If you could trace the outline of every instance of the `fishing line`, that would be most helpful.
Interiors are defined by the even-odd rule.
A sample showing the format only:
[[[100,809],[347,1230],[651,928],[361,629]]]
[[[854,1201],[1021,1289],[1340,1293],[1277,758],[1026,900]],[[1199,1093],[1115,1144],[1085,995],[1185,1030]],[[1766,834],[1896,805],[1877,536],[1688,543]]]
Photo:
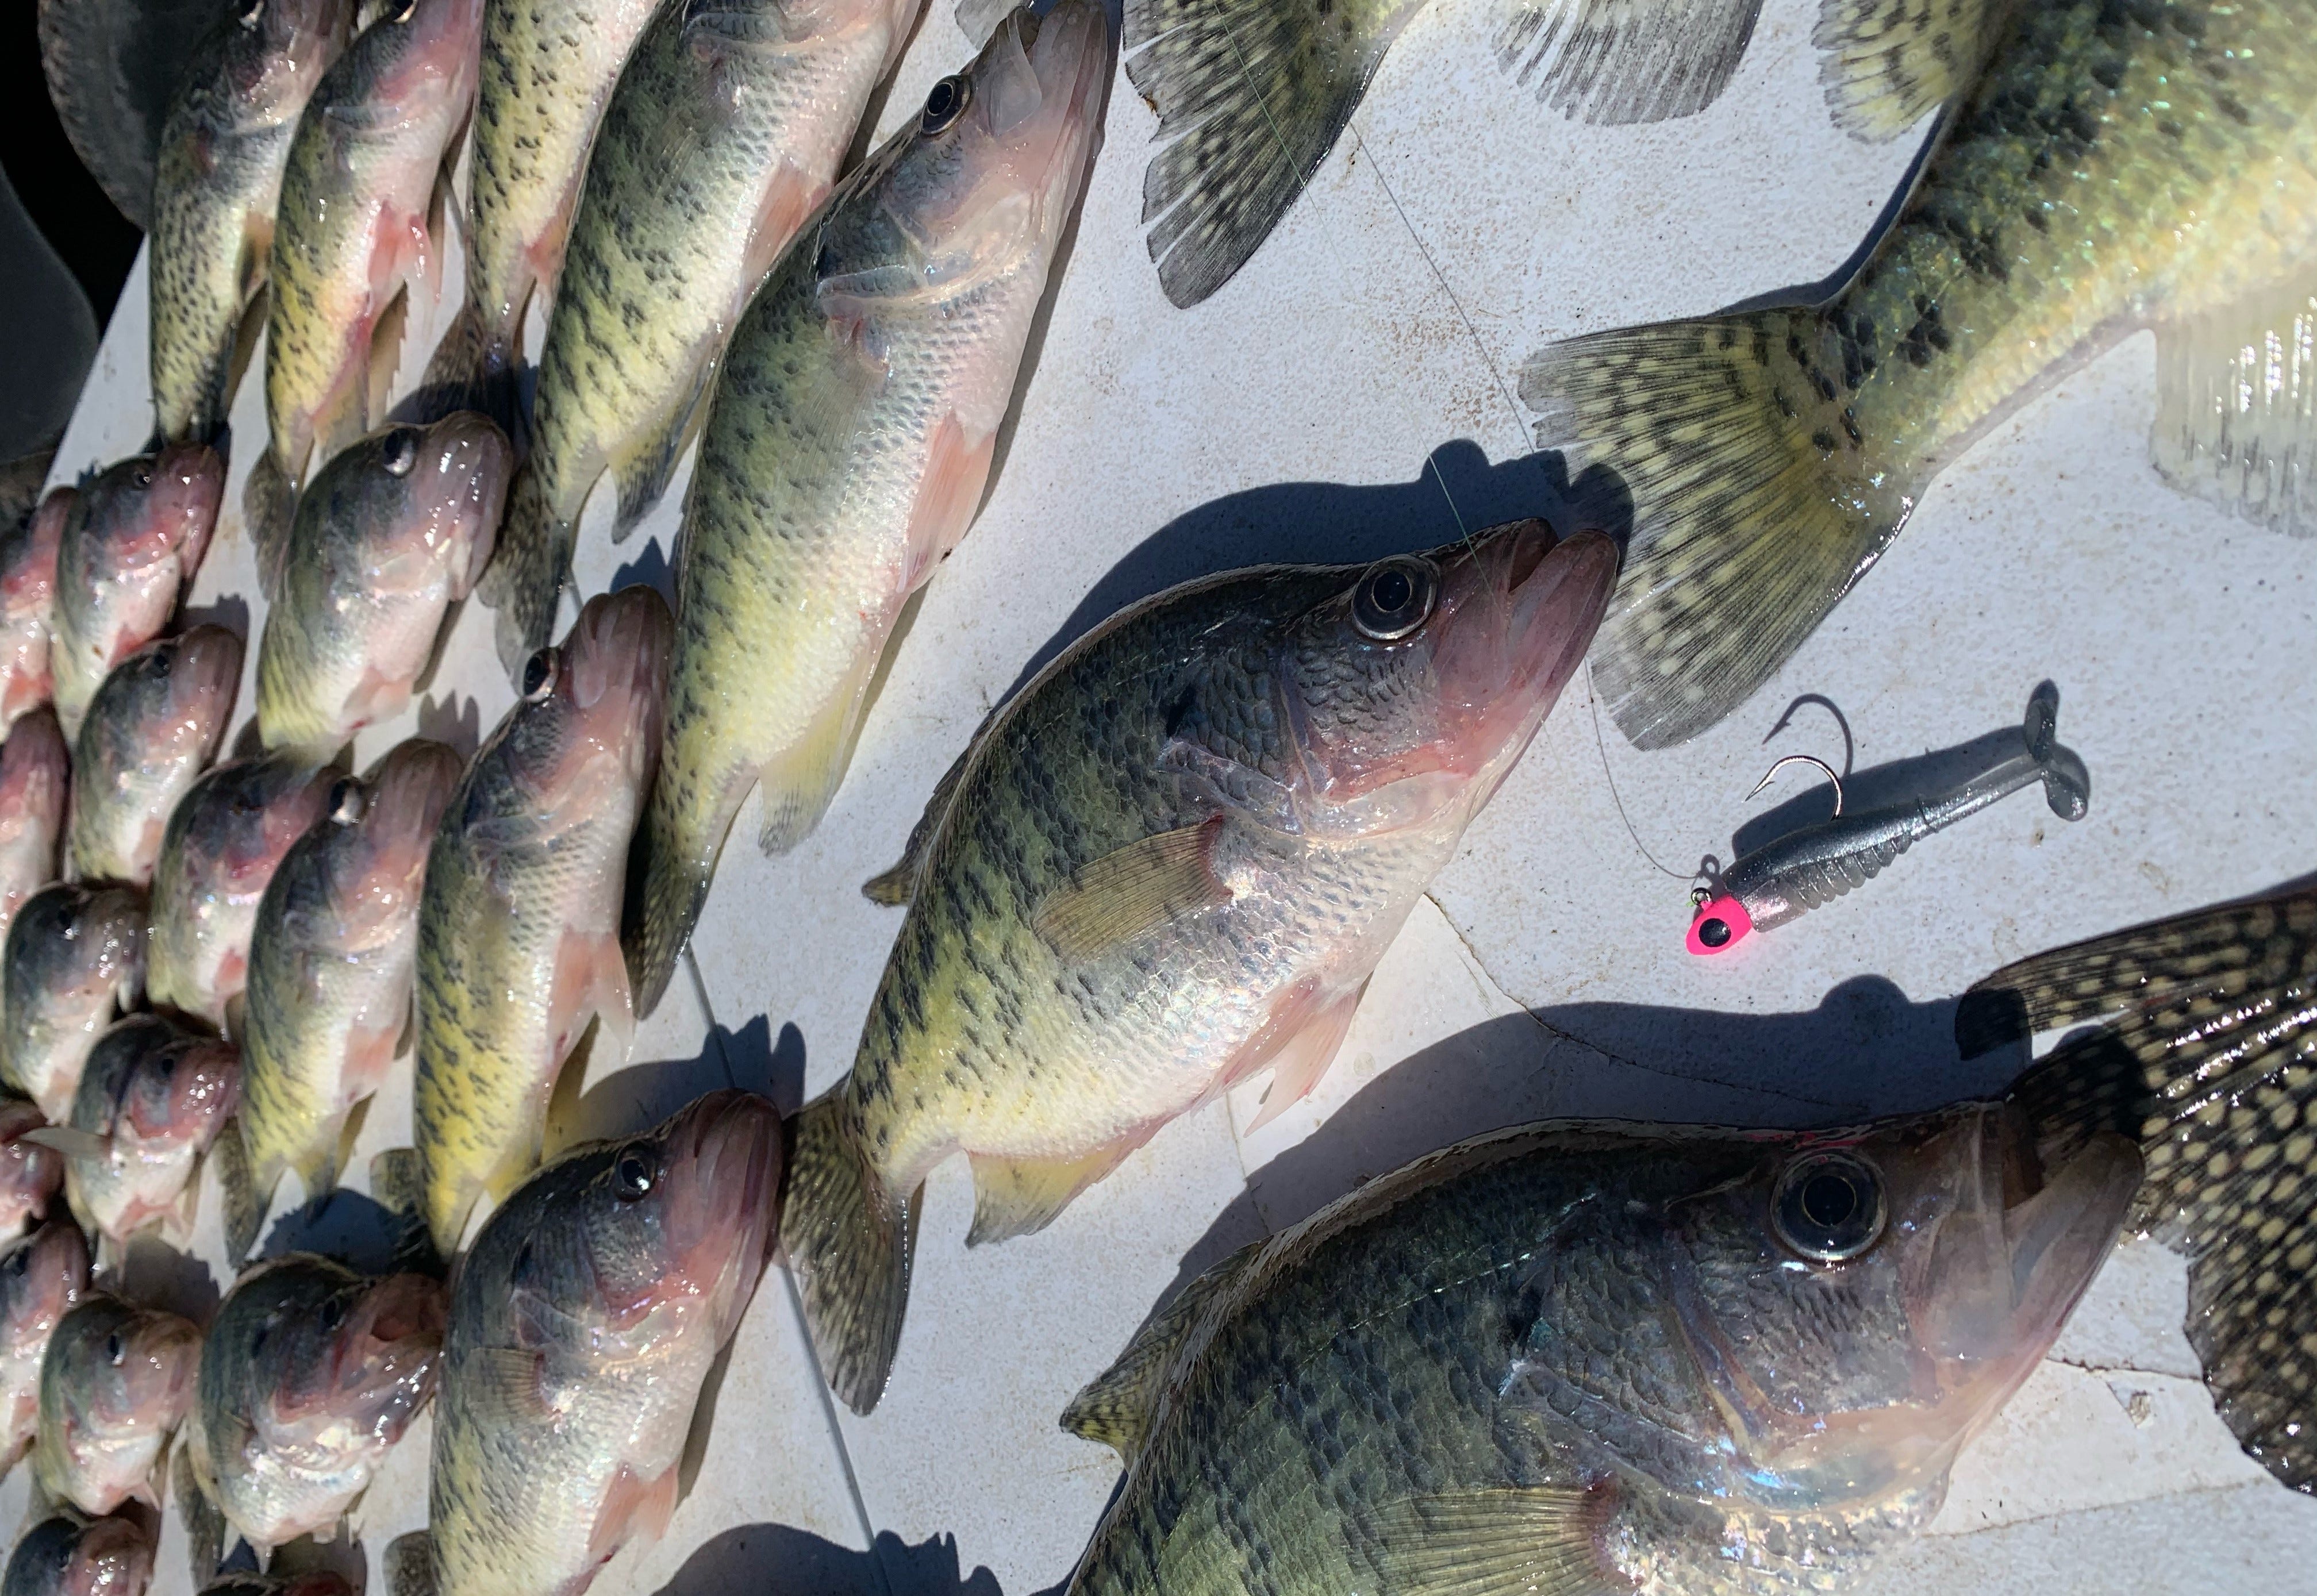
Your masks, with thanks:
[[[1597,693],[1595,688],[1588,658],[1585,664],[1588,708],[1605,779],[1618,815],[1636,849],[1650,864],[1662,874],[1686,882],[1696,879],[1696,872],[1680,872],[1662,864],[1642,842],[1624,805],[1606,754],[1605,736],[1601,729]]]

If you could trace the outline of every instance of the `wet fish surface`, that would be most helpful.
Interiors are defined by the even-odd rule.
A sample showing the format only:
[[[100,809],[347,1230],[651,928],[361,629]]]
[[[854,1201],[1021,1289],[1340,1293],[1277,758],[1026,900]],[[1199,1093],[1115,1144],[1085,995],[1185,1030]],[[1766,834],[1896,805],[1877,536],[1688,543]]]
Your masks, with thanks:
[[[2143,327],[2156,331],[2159,397],[2151,449],[2159,472],[2177,486],[2283,532],[2317,532],[2317,4],[2303,0],[2268,4],[2064,3],[2011,7],[1988,0],[1899,16],[1864,0],[1828,0],[1817,32],[1829,101],[1839,123],[1860,138],[1894,138],[1944,103],[1953,115],[1901,215],[1832,301],[1601,334],[1545,349],[1523,371],[1522,399],[1539,414],[1538,440],[1620,472],[1634,500],[1635,531],[1624,581],[1593,665],[1604,698],[1629,738],[1645,748],[1677,744],[1716,722],[1770,677],[1891,545],[1937,472],[2065,371]]]
[[[0,1243],[14,1242],[48,1214],[63,1184],[64,1170],[61,1156],[53,1150],[26,1138],[26,1133],[48,1123],[35,1104],[22,1097],[0,1097]]]
[[[211,441],[226,422],[237,342],[246,313],[265,283],[282,173],[301,111],[327,66],[344,48],[353,19],[353,0],[243,0],[222,13],[184,63],[161,129],[154,175],[148,264],[150,299],[148,362],[157,436],[164,441]]]
[[[466,227],[465,306],[438,345],[422,385],[449,404],[478,409],[512,432],[516,426],[518,370],[525,312],[535,294],[553,295],[570,222],[598,122],[635,42],[655,13],[667,8],[655,0],[487,0],[481,23],[481,71],[476,100]]]
[[[0,1574],[0,1596],[142,1596],[150,1581],[156,1549],[144,1530],[130,1519],[108,1516],[90,1520],[67,1511],[46,1518],[28,1529],[12,1552],[4,1574]]]
[[[2136,929],[1999,971],[1964,1008],[1991,1032],[1989,1008],[2041,1028],[2100,1018],[2032,1067],[2005,1099],[1811,1134],[1567,1121],[1499,1131],[1417,1162],[1225,1261],[1161,1311],[1063,1416],[1066,1428],[1118,1448],[1129,1472],[1070,1583],[1071,1592],[1521,1589],[1554,1596],[1635,1589],[1688,1594],[1842,1588],[1937,1513],[1955,1457],[2034,1369],[2123,1229],[2163,1235],[2190,1258],[2189,1332],[2219,1408],[2251,1454],[2297,1489],[2317,1477],[2305,1352],[2275,1314],[2306,1292],[2306,1274],[2276,1263],[2310,1241],[2310,1204],[2275,1178],[2308,1163],[2294,1109],[2307,1102],[2308,994],[2317,973],[2317,894],[2304,893]]]
[[[477,1198],[504,1196],[539,1160],[549,1090],[592,1021],[601,1022],[596,1046],[623,1050],[633,1022],[617,926],[631,836],[658,758],[670,620],[664,602],[649,588],[633,587],[590,600],[563,645],[538,653],[525,670],[522,697],[477,754],[444,813],[427,856],[418,925],[414,1121],[426,1218],[440,1253],[452,1257]]]
[[[425,426],[395,426],[353,443],[325,465],[302,495],[284,545],[273,551],[265,581],[271,601],[260,646],[255,691],[260,731],[267,745],[335,749],[363,727],[401,713],[434,657],[444,623],[489,559],[513,464],[505,434],[482,415],[462,411]]]
[[[847,764],[870,683],[904,603],[965,532],[979,507],[1056,248],[1081,193],[1098,140],[1113,50],[1100,7],[1073,0],[1040,20],[1015,13],[963,73],[940,81],[922,114],[847,181],[764,284],[737,328],[707,420],[678,547],[678,636],[671,673],[668,752],[642,836],[627,937],[634,984],[645,1012],[656,1003],[700,911],[728,832],[752,788],[760,794],[765,851],[792,848],[818,825]]]
[[[177,1315],[138,1306],[107,1292],[90,1291],[63,1316],[51,1337],[40,1371],[39,1428],[32,1452],[35,1483],[50,1495],[92,1513],[110,1512],[130,1500],[158,1507],[157,1460],[190,1405],[201,1338],[195,1326]]]
[[[197,778],[170,816],[150,887],[151,916],[148,949],[148,995],[156,1007],[174,1009],[223,1031],[246,984],[250,939],[264,891],[289,848],[322,817],[337,771],[295,750],[219,765]]]
[[[15,1466],[31,1448],[39,1415],[40,1368],[49,1339],[64,1315],[77,1303],[89,1284],[89,1257],[81,1230],[67,1217],[59,1216],[29,1235],[17,1238],[0,1252],[0,1474]]]
[[[169,445],[155,455],[135,457],[106,468],[77,490],[59,531],[56,589],[50,614],[49,661],[58,718],[67,738],[76,738],[90,702],[108,674],[135,651],[167,630],[206,554],[223,488],[224,463],[206,444]]]
[[[269,440],[246,488],[248,520],[263,548],[289,522],[296,495],[314,469],[384,418],[384,388],[398,352],[401,324],[413,298],[431,294],[439,280],[441,243],[429,223],[474,95],[482,0],[390,0],[327,70],[301,112],[282,177],[272,254],[264,375]]]
[[[0,528],[0,734],[4,734],[19,718],[52,700],[54,689],[49,635],[56,586],[58,554],[63,525],[77,497],[76,490],[62,486],[48,494],[22,522]]]
[[[291,846],[266,888],[252,935],[245,1009],[242,1104],[237,1122],[246,1190],[227,1181],[228,1255],[246,1257],[282,1172],[296,1171],[310,1202],[335,1188],[343,1135],[350,1114],[383,1084],[408,1025],[413,995],[420,896],[429,846],[463,768],[456,753],[441,745],[414,738],[392,749],[363,779],[344,778],[332,789],[325,819]]]
[[[923,0],[818,0],[801,6],[765,0],[721,0],[721,4],[663,4],[642,34],[604,112],[573,217],[532,401],[532,457],[512,492],[498,555],[480,593],[498,612],[498,653],[512,674],[550,638],[582,509],[595,481],[609,471],[619,488],[618,537],[661,496],[714,371],[719,353],[751,290],[827,192],[873,90],[897,60]]]
[[[228,1522],[263,1556],[302,1534],[328,1538],[434,1389],[444,1325],[444,1291],[441,1283],[414,1273],[370,1278],[319,1255],[292,1254],[260,1264],[236,1281],[204,1338],[187,1439],[194,1478]]]
[[[0,958],[0,1082],[30,1098],[51,1124],[67,1119],[87,1055],[115,1014],[141,997],[145,968],[147,905],[143,893],[134,887],[59,883],[38,892],[25,902],[12,923]]]
[[[427,1532],[434,1586],[444,1596],[579,1596],[605,1561],[631,1539],[658,1538],[676,1503],[679,1464],[710,1368],[738,1326],[765,1262],[781,1159],[779,1115],[766,1100],[728,1089],[709,1094],[641,1136],[576,1146],[532,1176],[483,1226],[455,1278],[434,1430]]]
[[[130,1014],[107,1030],[89,1054],[62,1129],[34,1133],[67,1148],[66,1187],[74,1209],[99,1237],[118,1246],[149,1226],[166,1226],[166,1238],[181,1247],[190,1240],[199,1161],[228,1124],[237,1104],[240,1068],[233,1045],[156,1013]]]
[[[1129,608],[1071,646],[989,720],[935,797],[900,865],[869,887],[872,897],[909,904],[848,1076],[797,1119],[781,1227],[824,1372],[845,1401],[865,1413],[883,1390],[906,1306],[917,1190],[933,1167],[962,1150],[973,1163],[977,1208],[970,1244],[1034,1232],[1178,1115],[1262,1069],[1274,1072],[1264,1119],[1308,1092],[1333,1058],[1376,963],[1465,830],[1533,738],[1590,640],[1617,571],[1615,545],[1596,531],[1557,541],[1541,521],[1495,528],[1465,543],[1357,566],[1267,566],[1187,584]]]
[[[62,838],[70,788],[70,761],[54,714],[44,709],[17,720],[0,743],[0,940],[25,897],[59,877]]]
[[[75,745],[67,845],[67,875],[76,879],[121,881],[142,887],[151,880],[170,814],[213,757],[225,734],[237,691],[243,656],[242,639],[220,626],[202,625],[148,645],[114,668],[96,694]]]

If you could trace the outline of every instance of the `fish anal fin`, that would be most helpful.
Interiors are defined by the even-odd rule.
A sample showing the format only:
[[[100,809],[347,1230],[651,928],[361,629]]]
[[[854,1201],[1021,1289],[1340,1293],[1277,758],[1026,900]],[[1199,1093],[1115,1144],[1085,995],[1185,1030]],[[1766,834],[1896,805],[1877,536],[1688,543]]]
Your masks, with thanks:
[[[1199,824],[1147,836],[1078,868],[1068,882],[1049,894],[1033,911],[1032,925],[1066,963],[1085,963],[1152,932],[1178,916],[1230,902],[1232,893],[1215,873],[1212,853],[1223,821],[1220,815]]]
[[[499,1428],[532,1428],[553,1417],[557,1410],[546,1385],[543,1356],[536,1351],[515,1348],[486,1346],[468,1353],[455,1371],[463,1400],[486,1431]]]
[[[613,544],[623,543],[646,514],[662,499],[702,412],[719,365],[712,351],[702,357],[693,383],[652,429],[635,439],[631,448],[610,463],[617,498],[612,537]]]
[[[1519,85],[1533,86],[1540,103],[1590,123],[1623,126],[1695,115],[1717,101],[1744,56],[1760,11],[1760,0],[1516,0],[1498,30],[1496,44],[1499,63]]]
[[[1894,4],[1889,0],[1823,0],[1812,40],[1820,55],[1820,76],[1828,105],[1837,124],[1859,140],[1884,142],[1906,133],[1928,112],[1958,98],[1973,85],[2017,8],[2008,0],[1929,0],[1928,4]]]
[[[860,731],[866,696],[899,603],[897,595],[883,621],[868,628],[875,642],[860,649],[802,731],[793,741],[765,762],[756,773],[760,808],[759,845],[764,852],[774,857],[792,850],[817,827],[842,780]]]
[[[1348,1031],[1368,983],[1364,977],[1357,985],[1324,996],[1309,1008],[1302,1021],[1267,1057],[1274,1076],[1248,1129],[1251,1133],[1263,1128],[1308,1094],[1326,1074]]]
[[[1611,1486],[1585,1487],[1508,1487],[1396,1499],[1355,1517],[1346,1529],[1347,1538],[1378,1571],[1380,1596],[1434,1596],[1447,1591],[1461,1596],[1612,1596],[1633,1590],[1633,1581],[1615,1569],[1606,1545],[1615,1499]]]
[[[2293,536],[2317,536],[2317,270],[2205,314],[2158,328],[2157,365],[2159,408],[2152,436],[2152,454],[2159,472],[2182,490],[2228,506],[2244,517]]]
[[[1087,1440],[1113,1447],[1130,1468],[1147,1440],[1178,1353],[1200,1333],[1211,1307],[1224,1297],[1266,1244],[1260,1240],[1243,1247],[1190,1283],[1170,1303],[1139,1329],[1113,1364],[1073,1398],[1060,1419],[1060,1428]]]
[[[966,1241],[969,1247],[1006,1240],[1040,1231],[1090,1185],[1107,1176],[1158,1130],[1157,1121],[1082,1155],[1051,1159],[1019,1158],[980,1154],[969,1154],[976,1190],[975,1217]]]

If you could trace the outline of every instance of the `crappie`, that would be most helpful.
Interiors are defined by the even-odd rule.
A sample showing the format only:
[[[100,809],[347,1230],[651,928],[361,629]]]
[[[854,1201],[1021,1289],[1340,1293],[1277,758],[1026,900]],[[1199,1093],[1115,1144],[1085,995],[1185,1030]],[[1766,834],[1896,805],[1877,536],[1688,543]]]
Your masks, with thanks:
[[[481,73],[476,99],[466,227],[465,306],[437,347],[422,386],[450,403],[479,409],[512,431],[518,409],[517,370],[525,311],[536,290],[553,295],[568,230],[597,123],[634,43],[658,6],[656,0],[488,0],[481,23]]]
[[[167,629],[208,549],[222,491],[225,467],[218,455],[203,444],[176,444],[112,466],[84,485],[74,498],[59,531],[56,587],[50,616],[50,661],[58,716],[67,738],[76,738],[89,704],[107,675],[133,652]]]
[[[413,739],[391,750],[363,779],[344,778],[331,793],[327,818],[292,845],[266,889],[252,937],[244,1019],[243,1101],[237,1125],[246,1178],[226,1182],[228,1250],[237,1260],[249,1253],[282,1172],[296,1170],[311,1201],[335,1186],[341,1137],[350,1113],[382,1084],[407,1029],[412,999],[420,896],[429,843],[463,769],[456,753],[439,744]]]
[[[148,1534],[130,1518],[108,1516],[89,1520],[67,1511],[47,1518],[27,1530],[10,1556],[4,1576],[0,1574],[0,1596],[144,1596],[152,1573],[156,1549]]]
[[[70,781],[70,762],[54,715],[44,709],[18,720],[0,744],[0,939],[25,897],[58,878]]]
[[[144,979],[147,907],[143,892],[128,887],[57,884],[31,896],[12,921],[0,958],[0,1083],[31,1098],[49,1121],[60,1124],[68,1117],[85,1059],[114,1013],[138,1001]]]
[[[210,441],[225,424],[237,340],[246,312],[265,281],[282,176],[300,112],[326,67],[344,47],[354,11],[353,0],[241,0],[219,18],[183,65],[162,128],[155,171],[148,263],[150,298],[148,362],[157,433],[162,440]]]
[[[220,627],[205,624],[148,645],[115,668],[97,692],[76,743],[67,834],[67,876],[79,880],[120,880],[141,887],[151,880],[169,815],[214,755],[226,729],[237,694],[244,651],[240,638]]]
[[[1269,566],[1187,584],[1129,608],[1071,646],[986,723],[934,798],[900,866],[871,886],[872,896],[910,904],[848,1076],[798,1119],[781,1226],[824,1372],[847,1403],[866,1413],[882,1393],[906,1306],[917,1190],[930,1170],[957,1151],[971,1157],[978,1202],[970,1244],[1034,1232],[1176,1116],[1259,1070],[1274,1071],[1265,1119],[1306,1093],[1332,1059],[1378,958],[1535,732],[1589,643],[1616,574],[1616,548],[1597,531],[1561,540],[1532,520],[1482,532],[1469,542],[1359,566]]]
[[[604,111],[571,224],[567,254],[539,364],[530,460],[511,495],[498,556],[479,593],[498,611],[497,648],[511,673],[550,638],[581,511],[595,481],[608,471],[619,487],[618,537],[661,496],[730,331],[752,290],[827,192],[873,90],[899,56],[923,0],[720,0],[662,5],[640,40]]]
[[[57,1128],[30,1134],[66,1151],[66,1190],[75,1211],[100,1238],[120,1244],[156,1223],[168,1225],[170,1239],[182,1245],[190,1232],[196,1194],[195,1166],[234,1113],[238,1096],[239,1065],[236,1048],[158,1014],[131,1014],[109,1028],[88,1055],[67,1120]]]
[[[20,717],[51,700],[53,694],[49,628],[55,593],[58,556],[63,525],[78,496],[75,489],[62,486],[50,492],[22,522],[0,529],[0,734],[4,734]]]
[[[2306,1271],[2280,1262],[2311,1244],[2311,1210],[2287,1182],[2307,1166],[2309,985],[2317,974],[2317,893],[2149,926],[1999,971],[1982,995],[2025,1005],[2038,1028],[2104,1015],[2112,1023],[2055,1049],[2002,1101],[1811,1134],[1568,1122],[1504,1130],[1419,1161],[1230,1259],[1186,1288],[1069,1408],[1064,1426],[1119,1449],[1130,1470],[1072,1580],[1071,1593],[1523,1590],[1547,1596],[1633,1590],[1678,1596],[1838,1589],[1937,1513],[1955,1458],[2041,1360],[2123,1226],[2164,1231],[2191,1256],[2189,1330],[2224,1418],[2282,1481],[2306,1489],[2313,1475],[2308,1355],[2282,1316],[2306,1293]]]
[[[323,817],[336,772],[300,751],[287,751],[215,767],[197,779],[170,816],[151,883],[147,984],[148,996],[157,1007],[173,1008],[223,1030],[246,983],[250,940],[261,899],[279,863],[295,842]]]
[[[389,315],[413,292],[431,292],[441,270],[429,216],[474,98],[482,0],[390,0],[326,73],[301,113],[282,178],[272,251],[264,378],[270,440],[246,487],[248,520],[262,547],[288,523],[295,495],[310,472],[384,416],[384,388],[398,353],[401,317]]]
[[[158,1508],[158,1458],[190,1406],[201,1336],[194,1324],[174,1314],[142,1308],[104,1291],[91,1291],[63,1316],[51,1336],[40,1372],[39,1427],[31,1455],[35,1484],[50,1495],[92,1513],[109,1512],[133,1499]]]
[[[671,668],[668,751],[642,834],[627,940],[632,978],[645,1012],[656,1004],[698,914],[728,832],[752,788],[759,790],[765,851],[792,848],[819,824],[847,763],[868,688],[903,604],[967,530],[979,506],[1049,269],[1098,144],[1112,49],[1100,7],[1075,0],[1040,20],[1021,10],[1006,20],[965,72],[937,84],[922,115],[848,181],[770,276],[736,332],[707,421],[678,548],[678,635]]]
[[[291,531],[266,579],[271,602],[258,654],[255,695],[259,727],[267,745],[336,749],[362,727],[400,713],[432,657],[446,615],[468,593],[490,555],[513,463],[505,434],[481,415],[461,412],[425,427],[398,426],[360,441],[327,462],[301,495]]]
[[[50,99],[73,149],[124,217],[139,229],[148,227],[157,141],[176,79],[195,42],[228,7],[226,0],[38,0],[37,22],[40,62]]]
[[[616,932],[631,835],[658,758],[670,617],[651,589],[634,587],[589,601],[563,646],[541,650],[525,669],[522,697],[477,754],[444,814],[428,854],[418,923],[414,1121],[426,1218],[442,1255],[452,1257],[476,1198],[504,1196],[540,1156],[547,1098],[562,1063],[596,1019],[613,1048],[623,1052],[633,1020]]]
[[[532,1176],[482,1226],[455,1278],[434,1431],[428,1533],[439,1596],[580,1596],[599,1567],[632,1538],[658,1538],[675,1504],[680,1458],[708,1369],[740,1321],[765,1261],[781,1159],[779,1115],[767,1101],[728,1089],[703,1097],[656,1128],[628,1140],[581,1145]]]
[[[0,1254],[0,1474],[13,1467],[31,1447],[38,1420],[40,1368],[50,1336],[66,1313],[78,1302],[88,1286],[89,1261],[82,1232],[67,1217],[58,1217],[31,1235],[11,1242]]]
[[[63,1157],[52,1149],[28,1139],[26,1134],[48,1123],[37,1106],[25,1098],[0,1097],[0,1243],[13,1242],[47,1215],[64,1181]]]
[[[295,1254],[263,1263],[242,1276],[223,1300],[203,1342],[188,1440],[193,1475],[205,1495],[261,1556],[303,1534],[326,1538],[369,1485],[373,1472],[434,1390],[444,1326],[445,1291],[439,1282],[412,1273],[370,1279],[327,1258]]]
[[[1950,99],[1955,113],[1903,210],[1848,286],[1822,307],[1770,309],[1595,335],[1544,350],[1520,379],[1543,442],[1614,467],[1633,495],[1636,531],[1624,579],[1595,661],[1595,680],[1626,735],[1642,747],[1676,744],[1713,724],[1771,676],[1887,548],[1938,470],[2064,371],[2138,329],[2157,331],[2159,400],[2152,447],[2158,470],[2177,485],[2287,532],[2317,528],[2317,0],[2239,5],[2193,0],[2127,6],[2080,0],[2015,6],[1985,0],[1900,13],[1869,0],[1828,0],[1818,29],[1829,96],[1839,122],[1861,137],[1892,138]]]

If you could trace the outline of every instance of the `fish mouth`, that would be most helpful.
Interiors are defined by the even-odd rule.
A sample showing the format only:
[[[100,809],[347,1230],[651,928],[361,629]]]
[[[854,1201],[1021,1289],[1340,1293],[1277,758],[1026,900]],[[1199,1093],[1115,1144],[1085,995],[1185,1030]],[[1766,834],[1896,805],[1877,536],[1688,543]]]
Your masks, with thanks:
[[[503,432],[488,418],[469,411],[445,417],[428,431],[435,476],[427,513],[432,539],[463,537],[468,551],[463,569],[454,572],[459,593],[470,592],[490,559],[514,468],[512,450]]]
[[[243,641],[234,633],[221,627],[207,625],[192,628],[169,644],[167,673],[174,701],[189,709],[196,703],[220,699],[228,707],[237,686],[243,657]]]
[[[215,450],[201,443],[177,443],[166,446],[156,458],[149,495],[154,536],[175,557],[188,579],[202,562],[222,497],[225,480],[224,462]]]
[[[616,694],[621,700],[620,710],[640,709],[656,718],[674,628],[664,601],[649,587],[633,586],[590,601],[563,646],[571,702],[586,715]]]
[[[737,1267],[742,1278],[742,1297],[769,1249],[772,1198],[776,1190],[781,1159],[780,1119],[771,1102],[752,1093],[727,1088],[702,1098],[667,1139],[666,1155],[671,1185],[665,1225],[675,1271],[703,1291],[712,1291]]]
[[[1077,199],[1101,133],[1101,112],[1114,53],[1106,13],[1088,0],[1063,0],[1042,18],[1024,7],[1014,12],[989,48],[997,52],[1009,35],[1037,85],[1034,109],[1018,93],[1022,79],[1012,72],[1002,73],[994,85],[990,127],[1007,147],[1009,164],[1040,201],[1042,243],[1051,251]]]

